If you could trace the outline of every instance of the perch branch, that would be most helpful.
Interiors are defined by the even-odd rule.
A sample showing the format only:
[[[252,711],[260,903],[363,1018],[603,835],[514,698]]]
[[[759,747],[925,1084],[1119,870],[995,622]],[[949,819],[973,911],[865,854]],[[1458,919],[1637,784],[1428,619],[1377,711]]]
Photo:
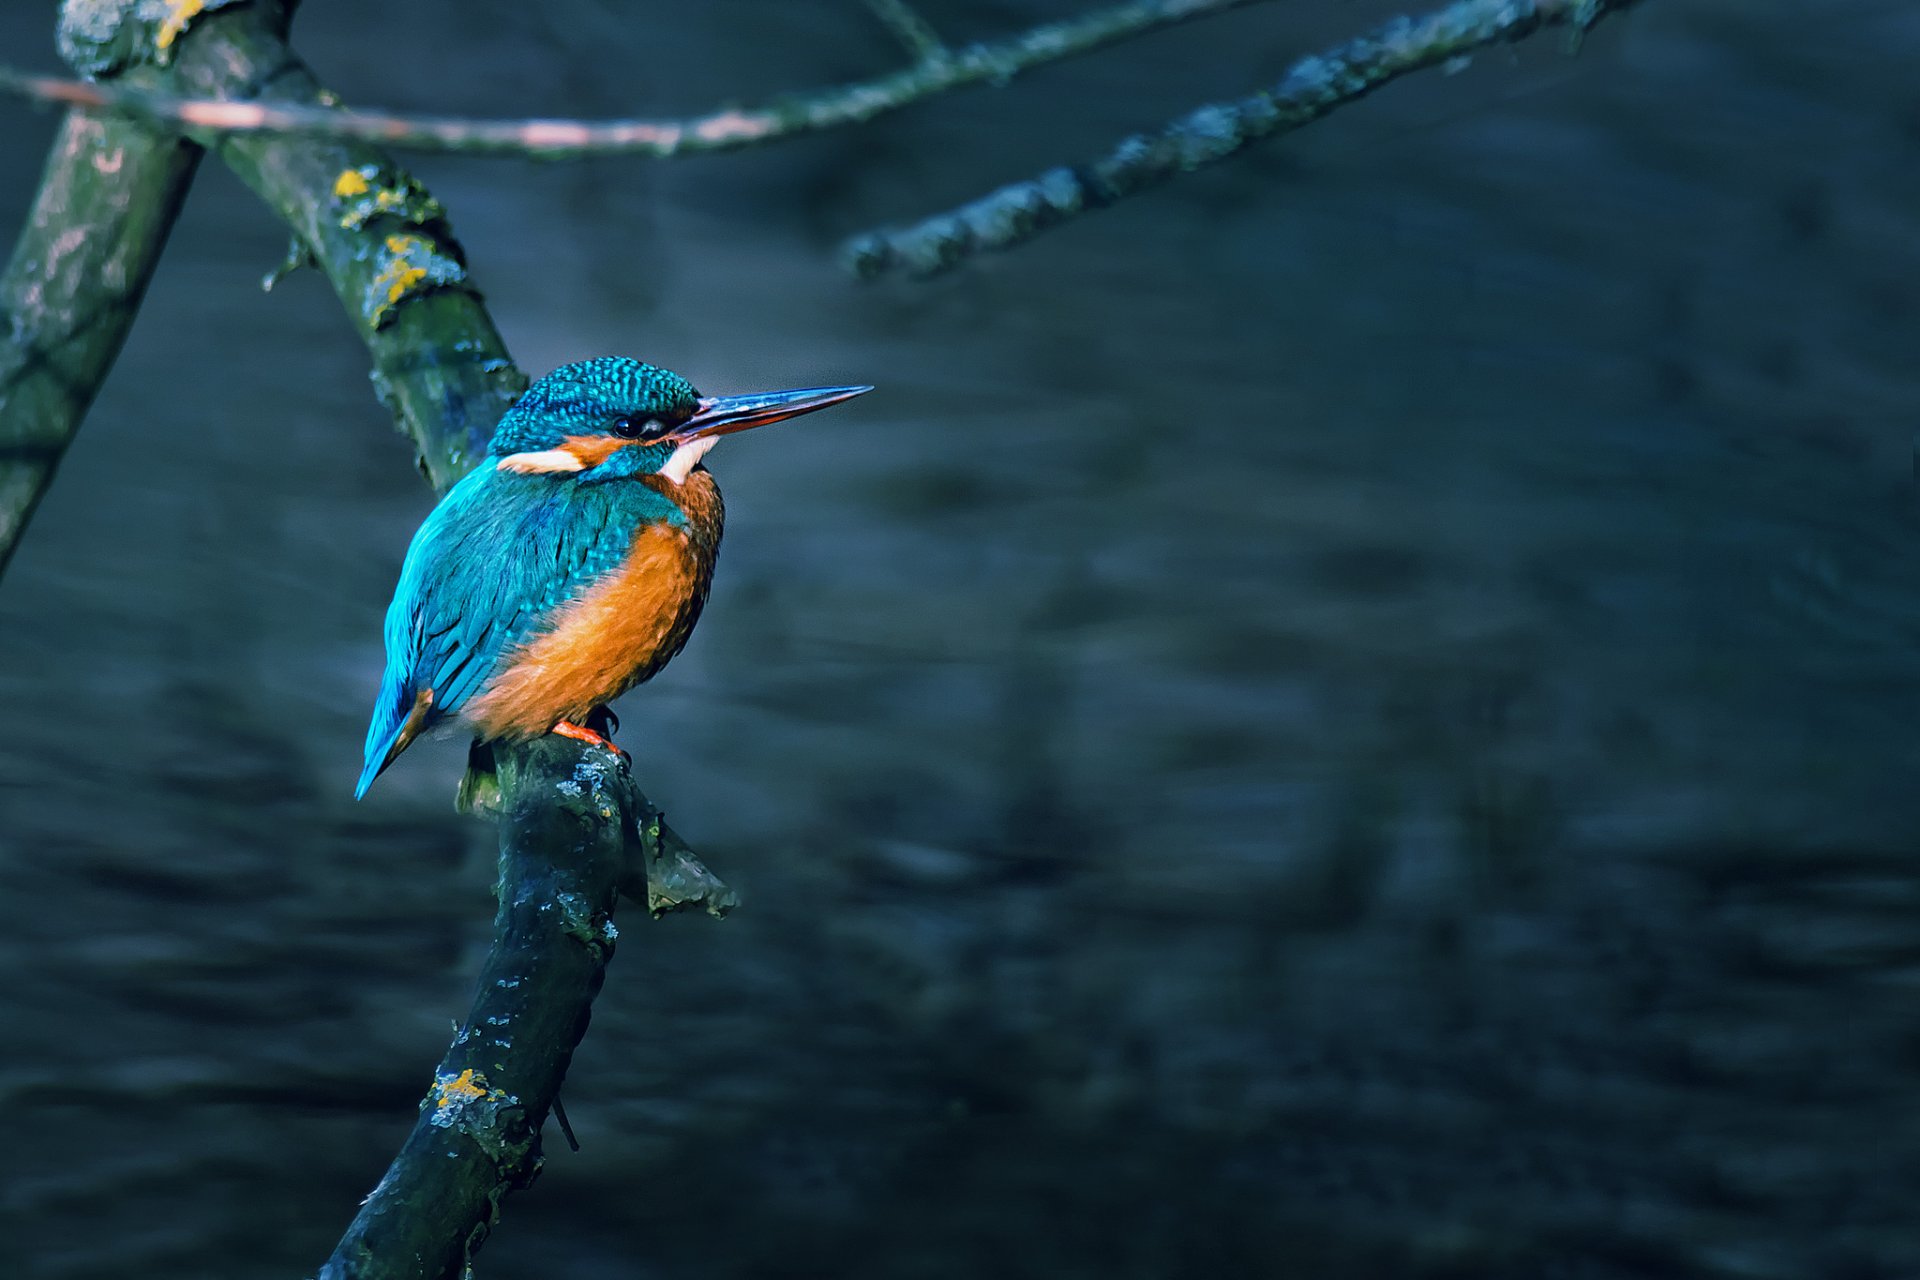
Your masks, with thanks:
[[[199,147],[138,121],[93,117],[74,111],[60,125],[31,211],[0,284],[0,490],[0,571],[5,566],[125,339],[202,154]]]
[[[919,278],[937,274],[980,252],[1007,249],[1087,212],[1104,207],[1184,173],[1230,157],[1256,141],[1301,127],[1405,74],[1452,60],[1489,45],[1518,40],[1546,26],[1564,26],[1582,34],[1604,16],[1626,9],[1638,0],[1462,0],[1419,18],[1397,18],[1348,43],[1295,63],[1277,85],[1236,101],[1203,106],[1156,133],[1130,136],[1104,157],[1084,165],[1054,169],[907,228],[869,232],[844,245],[842,259],[854,274],[869,278],[896,271]]]
[[[559,1093],[571,1057],[584,1032],[618,934],[611,915],[623,885],[643,893],[641,867],[683,861],[676,887],[685,894],[655,912],[699,905],[722,915],[732,898],[689,854],[611,755],[550,737],[500,756],[501,846],[494,941],[469,1012],[440,1063],[411,1135],[320,1273],[320,1280],[386,1280],[401,1277],[459,1278],[498,1214],[505,1193],[528,1185],[541,1167],[540,1130]]]
[[[620,763],[568,740],[550,737],[489,752],[491,807],[500,824],[501,858],[494,940],[468,1015],[439,1066],[412,1133],[322,1269],[325,1280],[460,1280],[498,1216],[500,1201],[538,1172],[542,1129],[585,1028],[617,935],[610,916],[622,890],[641,897],[654,913],[698,907],[723,915],[733,896],[666,826]],[[420,450],[428,478],[442,490],[479,459],[489,432],[524,382],[466,279],[463,256],[436,201],[386,156],[362,143],[252,135],[210,139],[221,158],[291,225],[315,264],[332,282],[375,361],[376,380]],[[209,98],[255,94],[313,105],[326,101],[320,86],[284,44],[285,8],[261,1],[202,11],[165,61],[128,70],[144,89]],[[130,23],[139,9],[129,1],[120,11]]]
[[[761,107],[725,109],[689,119],[584,121],[557,119],[479,120],[459,117],[346,110],[304,94],[282,94],[277,80],[272,101],[233,101],[192,85],[107,85],[37,76],[0,68],[0,91],[31,99],[120,113],[207,135],[298,134],[310,139],[355,140],[397,148],[524,155],[554,160],[615,153],[660,158],[738,149],[832,128],[860,124],[951,90],[982,83],[1000,84],[1028,70],[1156,30],[1260,2],[1256,0],[1137,0],[1036,27],[1004,40],[971,45],[882,76],[814,92],[783,97]]]

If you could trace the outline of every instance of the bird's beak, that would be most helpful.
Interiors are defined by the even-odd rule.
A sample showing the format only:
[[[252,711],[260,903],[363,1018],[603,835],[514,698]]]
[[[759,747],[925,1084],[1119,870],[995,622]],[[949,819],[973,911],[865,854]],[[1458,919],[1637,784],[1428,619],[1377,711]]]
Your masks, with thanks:
[[[674,430],[668,439],[684,442],[738,432],[820,410],[872,391],[872,386],[840,386],[721,397],[706,397],[699,400],[695,414]]]

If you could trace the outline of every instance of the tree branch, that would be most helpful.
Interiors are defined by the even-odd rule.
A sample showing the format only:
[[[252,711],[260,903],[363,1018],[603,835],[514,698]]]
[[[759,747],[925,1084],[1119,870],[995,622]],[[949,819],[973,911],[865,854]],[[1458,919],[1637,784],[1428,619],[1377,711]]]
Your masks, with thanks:
[[[621,891],[641,898],[654,913],[702,907],[719,916],[733,906],[733,896],[671,831],[616,758],[555,736],[474,753],[488,765],[486,786],[463,786],[463,797],[483,792],[500,826],[501,852],[495,937],[468,1015],[438,1068],[413,1132],[321,1272],[329,1280],[458,1280],[495,1221],[505,1193],[528,1183],[540,1167],[540,1133],[588,1020],[616,935],[611,916]],[[525,384],[466,278],[463,256],[436,201],[383,154],[361,143],[252,135],[212,139],[219,155],[288,222],[335,287],[373,358],[382,393],[420,447],[425,471],[442,490],[478,460],[496,420]],[[165,47],[169,52],[123,72],[144,92],[323,104],[326,96],[284,43],[285,6],[268,1],[196,10],[190,28],[169,28],[178,5],[142,21],[150,6],[121,0],[118,24],[100,23],[99,48]]]
[[[55,139],[37,196],[0,285],[0,487],[0,572],[4,569],[126,337],[202,154],[199,147],[141,122],[91,117],[75,111],[63,123]]]
[[[718,884],[693,860],[612,755],[549,737],[500,756],[501,848],[495,938],[468,1015],[438,1067],[413,1132],[320,1273],[320,1280],[382,1280],[425,1277],[459,1280],[497,1216],[505,1193],[529,1185],[541,1167],[540,1133],[587,1023],[618,935],[612,917],[617,895],[645,867],[686,858],[710,889]],[[722,915],[732,898],[721,886],[712,898],[694,893],[654,912],[697,904]]]
[[[787,96],[758,108],[730,108],[687,119],[586,121],[553,119],[487,120],[338,109],[336,103],[276,92],[271,101],[232,101],[189,85],[106,85],[30,75],[0,67],[0,91],[35,100],[115,112],[177,127],[199,136],[277,133],[340,141],[359,140],[398,148],[521,155],[557,160],[610,153],[662,158],[739,149],[833,128],[860,124],[951,90],[982,83],[1000,84],[1028,70],[1169,26],[1243,7],[1261,0],[1136,0],[1035,28],[1002,41],[975,44],[883,76],[810,93]]]
[[[453,236],[443,207],[383,152],[364,143],[309,136],[233,135],[190,129],[287,223],[314,263],[332,283],[373,360],[374,389],[418,447],[421,469],[442,492],[483,456],[494,424],[526,386],[468,276],[463,250]],[[133,67],[122,77],[137,93],[181,94],[198,99],[326,112],[329,96],[284,41],[285,11],[266,1],[205,13],[180,40],[168,65]]]
[[[1351,42],[1295,63],[1277,85],[1236,101],[1204,106],[1155,133],[1130,136],[1104,157],[1083,165],[1053,169],[905,229],[868,232],[844,245],[841,258],[853,273],[867,279],[895,271],[918,278],[939,274],[977,253],[1010,248],[1054,227],[1200,167],[1226,159],[1256,141],[1299,128],[1405,74],[1456,59],[1487,45],[1516,41],[1546,26],[1564,26],[1581,35],[1604,16],[1626,9],[1639,0],[1461,0],[1424,17],[1396,19]]]

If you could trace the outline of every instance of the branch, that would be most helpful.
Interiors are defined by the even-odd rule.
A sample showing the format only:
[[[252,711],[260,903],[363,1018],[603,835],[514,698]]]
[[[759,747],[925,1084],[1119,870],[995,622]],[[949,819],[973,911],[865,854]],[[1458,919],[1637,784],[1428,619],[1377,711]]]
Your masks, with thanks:
[[[680,841],[614,758],[555,736],[480,753],[491,766],[485,791],[500,825],[501,853],[495,937],[468,1015],[439,1066],[414,1130],[321,1272],[329,1280],[459,1280],[494,1223],[506,1192],[526,1185],[541,1165],[540,1133],[586,1025],[617,935],[610,916],[620,891],[641,895],[655,913],[702,906],[717,916],[733,906],[733,896]],[[375,361],[377,384],[421,449],[424,470],[442,490],[478,459],[496,420],[525,384],[466,277],[464,258],[439,203],[383,154],[360,143],[258,136],[212,138],[220,158],[286,219],[341,297]],[[140,0],[121,0],[119,25],[98,35],[113,51],[165,39],[168,56],[131,67],[123,75],[141,91],[214,98],[255,94],[314,108],[327,98],[284,42],[285,6],[268,1],[198,10],[184,35],[171,16],[142,24]]]
[[[1544,26],[1567,26],[1580,36],[1604,16],[1626,9],[1639,0],[1462,0],[1420,18],[1398,18],[1351,42],[1295,63],[1278,85],[1237,101],[1204,106],[1156,133],[1130,136],[1104,157],[1084,165],[1054,169],[907,228],[869,232],[843,246],[842,259],[854,274],[869,278],[896,271],[918,278],[939,274],[978,252],[1008,249],[1076,217],[1237,153],[1258,140],[1297,129],[1405,74],[1455,59],[1488,45],[1521,39]]]
[[[143,123],[72,113],[63,123],[51,150],[38,194],[0,285],[0,481],[0,571],[9,559],[127,335],[198,164],[202,149]]]
[[[621,896],[646,907],[653,917],[701,909],[718,918],[729,914],[738,904],[737,894],[707,867],[632,782],[624,768],[620,775],[629,792],[626,808],[633,817],[633,837],[618,885]],[[456,801],[456,810],[498,822],[505,807],[495,744],[475,743],[469,753],[469,764]]]
[[[587,762],[557,740],[546,740],[501,759],[503,792],[512,798],[503,814],[494,939],[468,1016],[439,1065],[412,1133],[319,1274],[322,1280],[383,1280],[387,1277],[459,1277],[497,1215],[505,1193],[530,1183],[540,1167],[539,1135],[585,1027],[618,933],[611,918],[630,828],[618,815],[626,797],[606,754]]]
[[[390,1277],[460,1277],[495,1220],[505,1193],[528,1185],[541,1168],[540,1129],[558,1094],[618,937],[611,915],[622,883],[631,883],[637,868],[688,855],[610,753],[590,752],[552,736],[500,757],[501,849],[495,938],[467,1018],[440,1063],[411,1135],[320,1273],[320,1280],[386,1280]],[[727,902],[703,903],[721,915]]]
[[[213,92],[188,86],[125,86],[34,76],[0,67],[0,93],[128,115],[190,131],[198,136],[276,133],[340,141],[355,140],[411,149],[521,155],[557,160],[612,153],[660,158],[733,150],[833,128],[861,124],[951,90],[982,83],[1000,84],[1026,71],[1152,31],[1253,4],[1260,0],[1133,0],[1127,3],[1041,26],[1002,41],[975,44],[883,76],[810,93],[784,97],[758,108],[730,108],[687,119],[586,121],[557,119],[488,120],[339,109],[333,102],[275,95],[276,101],[230,101]]]
[[[308,256],[333,285],[372,358],[374,389],[418,448],[420,466],[436,489],[443,491],[483,457],[493,426],[528,383],[511,360],[467,273],[464,252],[453,236],[443,207],[383,152],[364,143],[306,136],[230,135],[195,128],[191,131],[289,224]],[[264,1],[203,13],[177,43],[167,66],[133,66],[106,92],[187,96],[205,100],[261,95],[260,105],[326,113],[329,96],[283,41],[285,15],[278,5]]]

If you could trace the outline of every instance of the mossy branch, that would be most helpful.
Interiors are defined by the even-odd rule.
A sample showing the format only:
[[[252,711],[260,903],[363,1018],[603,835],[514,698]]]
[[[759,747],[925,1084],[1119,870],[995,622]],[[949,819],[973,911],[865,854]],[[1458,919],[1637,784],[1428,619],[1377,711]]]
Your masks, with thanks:
[[[665,824],[614,756],[552,737],[487,752],[489,810],[500,824],[501,857],[495,937],[470,1011],[438,1069],[413,1132],[321,1272],[330,1280],[458,1280],[495,1221],[505,1193],[529,1182],[540,1166],[540,1132],[583,1033],[616,936],[611,914],[621,892],[640,898],[653,913],[699,907],[724,915],[734,898]],[[384,154],[364,144],[322,138],[249,135],[205,140],[289,224],[311,260],[332,282],[375,362],[376,383],[416,442],[429,480],[443,490],[480,459],[492,427],[525,384],[467,279],[463,255],[437,202]],[[327,96],[283,42],[287,7],[267,1],[195,7],[189,24],[171,25],[181,6],[90,0],[68,8],[88,18],[86,48],[69,38],[69,54],[88,71],[120,74],[146,91],[219,99],[286,101],[321,107]],[[122,58],[125,50],[165,49],[165,57]]]
[[[54,141],[37,195],[0,284],[0,571],[4,569],[131,327],[202,153],[199,147],[143,122],[74,113],[64,121]]]
[[[445,490],[482,456],[494,425],[528,383],[514,364],[469,278],[464,254],[439,203],[382,151],[365,143],[304,135],[228,134],[190,129],[290,226],[301,249],[331,282],[372,358],[374,387],[418,449],[421,468],[436,489]],[[167,64],[131,66],[120,81],[140,91],[288,105],[323,111],[330,97],[284,42],[285,10],[261,0],[204,14],[177,40]]]
[[[0,67],[0,93],[120,113],[206,135],[291,134],[312,140],[361,141],[393,148],[518,155],[558,160],[612,154],[664,158],[741,149],[829,129],[861,124],[953,90],[980,84],[1001,84],[1029,70],[1177,24],[1262,2],[1258,0],[1134,0],[1030,29],[1015,36],[919,57],[911,66],[878,77],[806,93],[790,94],[758,107],[728,107],[690,118],[589,121],[560,119],[491,120],[340,109],[303,91],[312,84],[301,68],[302,92],[286,93],[276,79],[274,93],[238,102],[195,83],[105,85],[31,75]]]
[[[909,227],[865,233],[844,245],[842,259],[854,274],[868,278],[894,272],[920,278],[938,274],[979,253],[1012,248],[1045,231],[1198,168],[1225,160],[1257,141],[1297,129],[1405,74],[1458,59],[1486,46],[1519,40],[1545,27],[1565,27],[1581,35],[1603,17],[1630,7],[1639,0],[1461,0],[1422,17],[1395,19],[1350,42],[1296,62],[1276,85],[1238,100],[1205,105],[1154,133],[1129,136],[1103,157],[1081,165],[1056,168]]]
[[[665,826],[615,756],[551,737],[499,756],[501,848],[494,939],[469,1012],[436,1071],[417,1122],[400,1154],[366,1201],[321,1273],[321,1280],[385,1280],[401,1277],[459,1280],[496,1219],[505,1193],[529,1185],[542,1166],[540,1132],[582,1036],[619,933],[611,916],[621,891],[645,893],[646,867],[674,865],[675,884],[660,883],[658,893],[680,895],[654,913],[697,905],[722,915],[732,899]]]

